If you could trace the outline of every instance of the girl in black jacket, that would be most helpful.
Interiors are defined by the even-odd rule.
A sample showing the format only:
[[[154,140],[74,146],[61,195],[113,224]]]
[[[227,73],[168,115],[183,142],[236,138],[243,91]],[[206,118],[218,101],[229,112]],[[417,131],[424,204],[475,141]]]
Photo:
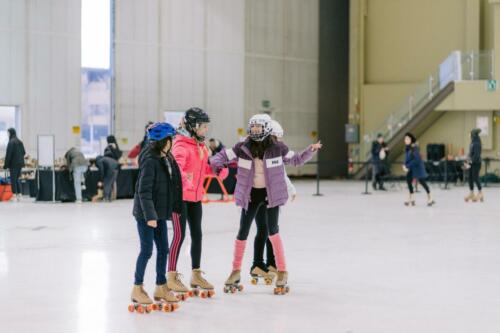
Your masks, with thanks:
[[[467,203],[470,199],[474,202],[479,201],[484,201],[484,197],[482,193],[482,189],[479,177],[482,161],[481,155],[482,147],[481,140],[479,135],[481,131],[480,129],[473,129],[470,134],[471,140],[467,165],[469,173],[469,182],[470,194],[464,199]],[[478,191],[477,197],[474,193],[474,184],[476,184]]]
[[[136,220],[140,241],[140,252],[136,263],[135,280],[131,298],[134,304],[129,307],[129,311],[149,311],[153,308],[151,299],[143,288],[143,282],[145,270],[152,253],[154,242],[157,249],[156,274],[156,288],[154,294],[154,301],[162,302],[160,306],[169,311],[174,310],[177,306],[178,299],[167,287],[166,272],[168,249],[168,240],[166,220],[173,218],[181,213],[182,195],[182,184],[180,171],[170,151],[176,131],[169,123],[157,123],[148,128],[148,145],[141,153],[139,159],[139,176],[136,187],[133,214]]]
[[[26,152],[22,141],[17,138],[16,132],[14,128],[8,128],[9,141],[7,147],[4,166],[4,169],[9,169],[10,175],[11,180],[12,190],[18,201],[20,201],[22,194],[21,188],[19,183],[19,179],[21,174],[21,170],[25,165],[24,159]]]

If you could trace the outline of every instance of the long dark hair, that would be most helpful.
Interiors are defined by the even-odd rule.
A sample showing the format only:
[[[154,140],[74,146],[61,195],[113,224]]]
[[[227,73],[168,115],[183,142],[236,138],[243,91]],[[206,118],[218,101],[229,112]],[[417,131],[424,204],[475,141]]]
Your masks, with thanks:
[[[162,151],[169,141],[170,142],[172,147],[172,137],[167,137],[163,139],[162,140],[150,142],[150,146],[153,151],[159,155],[161,155]]]
[[[264,154],[267,149],[276,143],[276,139],[271,136],[267,136],[263,141],[258,141],[250,140],[250,151],[252,155],[253,158],[257,158],[262,159],[264,158]]]

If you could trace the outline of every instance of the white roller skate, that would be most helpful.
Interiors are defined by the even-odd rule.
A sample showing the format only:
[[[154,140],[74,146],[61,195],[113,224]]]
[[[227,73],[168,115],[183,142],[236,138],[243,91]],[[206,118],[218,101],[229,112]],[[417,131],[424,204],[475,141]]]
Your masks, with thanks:
[[[287,284],[288,272],[286,271],[278,271],[277,279],[276,282],[276,286],[274,290],[274,294],[277,295],[284,295],[288,293],[289,293],[290,288]]]
[[[131,296],[132,305],[131,303],[128,307],[130,313],[136,312],[141,314],[146,313],[150,313],[153,309],[153,300],[149,296],[145,290],[144,291],[143,285],[134,285]]]
[[[240,284],[241,276],[241,271],[239,270],[233,270],[230,275],[226,281],[225,284],[223,291],[226,293],[235,293],[238,291],[243,291],[244,287]]]

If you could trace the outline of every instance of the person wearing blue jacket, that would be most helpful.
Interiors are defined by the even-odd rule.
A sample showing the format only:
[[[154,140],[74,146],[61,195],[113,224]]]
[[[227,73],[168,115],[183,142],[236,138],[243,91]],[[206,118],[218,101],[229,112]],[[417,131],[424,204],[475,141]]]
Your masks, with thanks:
[[[405,206],[415,206],[413,180],[416,179],[422,186],[425,190],[428,196],[427,205],[431,206],[435,203],[432,198],[429,186],[426,182],[426,178],[428,177],[423,160],[422,160],[416,138],[412,133],[406,133],[404,138],[405,148],[405,160],[403,169],[406,173],[406,177],[409,193],[409,200],[405,202]]]

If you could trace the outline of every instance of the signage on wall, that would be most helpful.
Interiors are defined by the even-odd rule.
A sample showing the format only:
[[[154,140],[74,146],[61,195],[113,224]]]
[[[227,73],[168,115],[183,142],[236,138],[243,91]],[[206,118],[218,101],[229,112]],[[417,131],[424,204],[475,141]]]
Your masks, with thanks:
[[[487,91],[490,92],[495,92],[497,89],[497,81],[495,80],[488,80],[486,84],[487,84]]]
[[[72,129],[72,133],[75,135],[80,135],[81,133],[81,127],[79,126],[73,126]]]
[[[476,119],[476,128],[482,129],[481,130],[480,135],[483,136],[488,136],[489,134],[489,118],[485,116],[478,116]]]

